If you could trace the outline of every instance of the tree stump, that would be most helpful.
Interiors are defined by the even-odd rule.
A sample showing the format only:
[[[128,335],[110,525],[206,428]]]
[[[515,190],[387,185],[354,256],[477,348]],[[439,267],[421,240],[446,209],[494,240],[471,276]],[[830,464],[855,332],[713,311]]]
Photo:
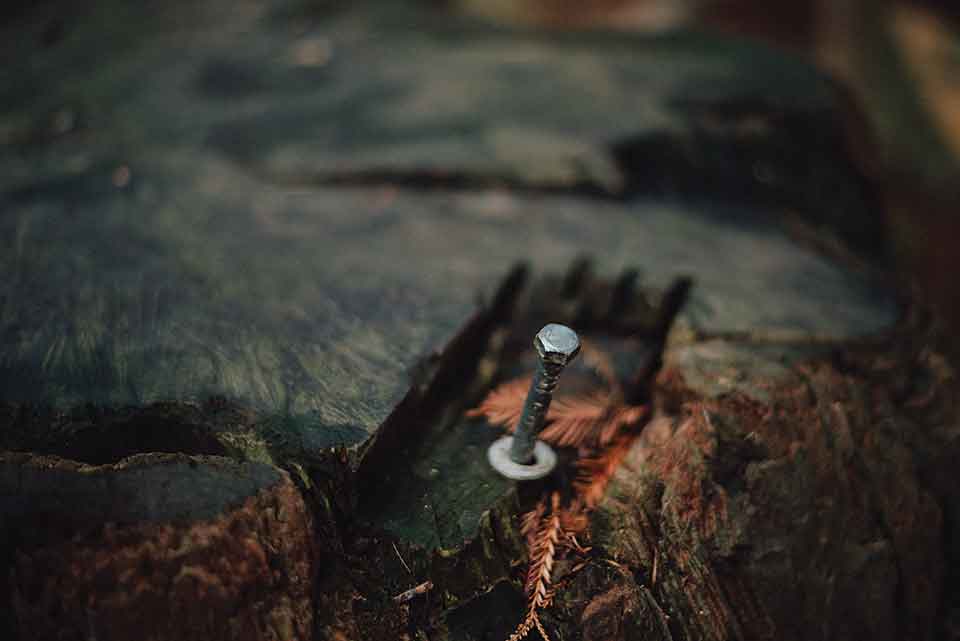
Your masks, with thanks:
[[[10,453],[0,457],[5,490],[15,486],[18,492],[3,496],[3,512],[12,532],[8,598],[22,638],[70,638],[79,635],[100,639],[193,639],[225,637],[239,639],[311,639],[313,618],[312,583],[315,565],[311,520],[300,492],[285,473],[261,463],[238,463],[230,459],[176,454],[144,454],[127,457],[115,464],[91,466],[55,457]]]
[[[0,637],[12,639],[493,639],[509,637],[525,617],[524,577],[530,551],[520,516],[575,486],[583,452],[567,446],[558,475],[542,483],[508,483],[486,466],[485,449],[500,433],[471,411],[503,384],[530,374],[532,337],[545,322],[567,322],[596,348],[559,388],[570,399],[614,380],[641,421],[608,471],[580,530],[581,548],[557,555],[551,605],[537,609],[544,632],[556,639],[958,639],[957,500],[950,464],[958,448],[955,376],[932,325],[877,274],[884,243],[870,185],[846,154],[843,103],[831,84],[802,62],[756,45],[693,34],[662,36],[512,32],[412,3],[369,3],[333,11],[295,2],[247,3],[203,2],[154,10],[105,1],[81,19],[44,5],[4,30],[5,42],[30,64],[13,71],[0,116],[0,143],[6,146],[0,188],[0,423]],[[54,43],[44,36],[53,19],[63,28]]]

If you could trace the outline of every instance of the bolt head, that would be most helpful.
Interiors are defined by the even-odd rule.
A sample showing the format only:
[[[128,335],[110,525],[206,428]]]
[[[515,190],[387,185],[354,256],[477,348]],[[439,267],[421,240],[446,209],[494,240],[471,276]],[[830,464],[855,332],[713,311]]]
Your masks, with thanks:
[[[542,328],[536,336],[534,343],[536,350],[542,359],[565,366],[575,358],[580,350],[580,343],[578,335],[570,328],[561,324],[551,323]]]

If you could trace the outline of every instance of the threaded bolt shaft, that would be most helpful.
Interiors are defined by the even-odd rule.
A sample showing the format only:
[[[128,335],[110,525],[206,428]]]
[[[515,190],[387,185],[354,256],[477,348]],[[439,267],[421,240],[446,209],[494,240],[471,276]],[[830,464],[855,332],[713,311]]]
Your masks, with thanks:
[[[552,396],[561,372],[579,354],[580,344],[578,336],[572,329],[563,325],[552,323],[542,328],[533,342],[539,357],[539,364],[528,392],[521,416],[517,425],[510,450],[510,460],[519,465],[530,465],[533,461],[537,436],[543,428]]]

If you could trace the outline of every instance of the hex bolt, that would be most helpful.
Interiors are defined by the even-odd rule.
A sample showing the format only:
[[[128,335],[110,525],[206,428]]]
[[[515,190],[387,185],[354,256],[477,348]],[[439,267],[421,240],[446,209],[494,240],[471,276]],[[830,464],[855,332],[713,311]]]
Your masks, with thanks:
[[[539,357],[539,365],[531,383],[521,415],[513,436],[501,438],[492,445],[488,453],[489,462],[503,475],[516,480],[525,480],[545,477],[556,465],[556,455],[549,446],[536,438],[544,425],[547,413],[560,373],[579,354],[580,344],[578,336],[571,328],[552,322],[541,329],[533,342]]]

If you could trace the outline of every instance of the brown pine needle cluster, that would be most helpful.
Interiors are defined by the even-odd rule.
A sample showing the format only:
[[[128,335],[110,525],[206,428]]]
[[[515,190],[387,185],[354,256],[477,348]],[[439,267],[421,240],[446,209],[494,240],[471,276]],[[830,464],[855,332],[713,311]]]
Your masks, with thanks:
[[[538,435],[541,440],[560,447],[601,448],[610,445],[621,432],[638,424],[647,414],[647,406],[618,405],[616,393],[598,391],[592,394],[570,398],[558,398],[553,401],[547,413],[547,427]],[[469,417],[484,417],[488,423],[506,428],[508,432],[513,432],[520,418],[525,397],[531,381],[530,377],[523,377],[502,384],[490,392],[479,406],[466,412]]]
[[[574,447],[595,449],[608,447],[621,433],[638,424],[646,417],[647,410],[646,406],[634,406],[618,405],[615,396],[608,393],[599,392],[594,394],[570,399],[559,398],[551,406],[553,420],[540,435],[544,440],[561,447]]]
[[[621,402],[622,395],[608,360],[600,351],[591,352],[592,365],[610,389],[576,397],[555,399],[549,408],[546,426],[538,437],[556,446],[577,448],[579,453],[572,499],[562,505],[559,491],[554,491],[540,500],[534,509],[523,515],[521,530],[526,539],[530,561],[525,586],[528,601],[526,617],[507,641],[520,641],[535,627],[545,641],[549,639],[540,621],[538,611],[548,606],[554,597],[551,587],[553,567],[561,547],[584,553],[574,535],[586,530],[589,523],[589,512],[598,505],[613,474],[626,456],[648,415],[648,407],[626,405]],[[505,383],[492,390],[478,407],[468,412],[469,416],[485,418],[489,424],[501,426],[512,432],[519,420],[531,379],[525,376]]]
[[[622,461],[628,454],[636,434],[622,434],[602,452],[592,457],[583,458],[576,463],[578,473],[574,485],[578,499],[582,501],[586,509],[593,509],[603,497],[607,485]]]
[[[479,406],[470,410],[465,414],[469,417],[483,417],[492,425],[500,425],[506,427],[509,432],[513,432],[522,413],[522,407],[531,382],[531,377],[522,377],[502,384],[491,390]],[[548,420],[553,417],[548,410]]]
[[[515,632],[510,636],[508,641],[521,641],[535,626],[545,641],[550,641],[539,619],[538,610],[547,606],[552,596],[550,585],[557,549],[562,532],[559,493],[554,492],[551,497],[551,506],[550,513],[546,515],[546,501],[541,501],[536,508],[524,516],[522,522],[522,532],[527,540],[530,560],[525,585],[528,601],[527,614]]]

